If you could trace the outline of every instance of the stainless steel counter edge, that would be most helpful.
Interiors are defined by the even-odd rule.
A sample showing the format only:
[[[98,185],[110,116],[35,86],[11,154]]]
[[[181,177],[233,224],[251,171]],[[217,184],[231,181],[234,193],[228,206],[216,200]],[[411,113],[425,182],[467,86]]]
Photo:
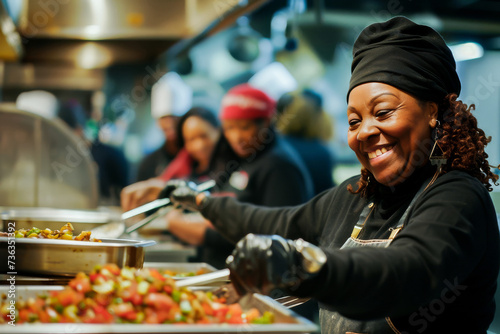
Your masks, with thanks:
[[[104,246],[109,247],[146,247],[155,245],[157,241],[151,240],[141,240],[119,239],[99,239],[103,242],[81,241],[75,241],[55,239],[40,239],[20,238],[16,238],[0,237],[0,243],[5,242],[14,239],[16,243],[33,244],[61,246],[61,247],[68,246],[100,247]]]

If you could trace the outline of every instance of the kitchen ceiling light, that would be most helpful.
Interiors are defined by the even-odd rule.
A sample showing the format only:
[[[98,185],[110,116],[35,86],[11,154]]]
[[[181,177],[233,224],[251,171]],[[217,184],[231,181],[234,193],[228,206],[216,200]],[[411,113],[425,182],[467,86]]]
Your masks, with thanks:
[[[93,42],[88,42],[83,45],[77,52],[76,60],[79,67],[86,69],[104,68],[104,67],[108,66],[111,61],[111,55],[107,49]]]
[[[484,52],[483,48],[480,44],[473,42],[466,42],[468,43],[463,43],[450,46],[452,52],[456,62],[462,61],[480,58],[483,56]]]
[[[99,37],[101,30],[99,26],[97,25],[89,25],[83,28],[83,34],[89,39],[93,39]]]

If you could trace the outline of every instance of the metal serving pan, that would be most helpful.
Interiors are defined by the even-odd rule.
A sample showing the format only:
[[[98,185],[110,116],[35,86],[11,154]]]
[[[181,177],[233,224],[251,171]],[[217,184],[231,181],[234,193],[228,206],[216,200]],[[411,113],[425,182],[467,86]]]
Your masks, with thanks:
[[[88,273],[98,264],[114,263],[121,267],[126,266],[142,268],[145,255],[145,247],[154,245],[156,241],[142,241],[123,239],[101,239],[102,242],[75,241],[52,239],[41,239],[0,237],[0,270],[4,273],[15,272],[20,275],[57,276],[74,276],[81,271]],[[10,258],[12,262],[8,262],[13,249],[15,258]]]
[[[216,271],[216,268],[206,263],[200,262],[196,263],[182,262],[177,263],[175,262],[165,262],[161,263],[157,262],[144,262],[144,268],[156,269],[161,270],[168,270],[179,274],[188,273],[195,273],[201,270],[204,273],[208,273]],[[190,276],[174,276],[173,279],[178,280],[184,279]]]
[[[207,324],[192,325],[186,324],[181,325],[169,324],[159,324],[155,325],[147,324],[21,324],[14,327],[10,325],[0,325],[0,332],[7,332],[12,334],[29,333],[43,334],[62,333],[82,333],[93,334],[116,333],[215,333],[223,334],[226,333],[266,333],[270,334],[275,333],[308,333],[315,332],[319,329],[315,324],[291,311],[268,297],[256,294],[243,297],[239,302],[243,309],[247,310],[253,307],[257,308],[260,312],[269,311],[274,312],[275,318],[275,323],[267,325],[242,325],[220,324],[207,325]],[[48,287],[33,286],[29,287],[16,287],[16,299],[33,297],[42,293],[46,294],[50,291],[63,289],[63,287],[57,286]],[[9,287],[0,287],[0,292],[7,292]]]
[[[22,228],[27,229],[34,227],[42,229],[48,228],[52,230],[60,229],[66,223],[71,222],[77,234],[83,231],[88,231],[94,228],[113,221],[121,220],[119,213],[112,210],[107,210],[103,208],[98,210],[73,210],[52,208],[36,207],[24,207],[14,208],[1,208],[2,230],[6,232],[12,227],[17,230]]]

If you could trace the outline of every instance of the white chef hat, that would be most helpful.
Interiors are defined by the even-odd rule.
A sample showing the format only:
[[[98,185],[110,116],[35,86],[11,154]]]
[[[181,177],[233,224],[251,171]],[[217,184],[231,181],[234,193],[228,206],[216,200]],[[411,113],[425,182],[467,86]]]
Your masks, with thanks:
[[[52,93],[45,91],[39,90],[30,91],[21,93],[17,98],[16,103],[16,108],[22,110],[30,112],[41,116],[46,118],[51,119],[55,118],[57,113],[57,99]]]
[[[274,62],[269,64],[257,72],[249,79],[248,84],[265,92],[274,99],[277,100],[284,94],[295,90],[299,87],[297,81],[283,64],[279,62]]]
[[[192,106],[193,92],[190,86],[189,87],[176,72],[168,72],[153,85],[151,95],[151,113],[154,118],[158,119],[165,116],[181,116],[189,110]]]

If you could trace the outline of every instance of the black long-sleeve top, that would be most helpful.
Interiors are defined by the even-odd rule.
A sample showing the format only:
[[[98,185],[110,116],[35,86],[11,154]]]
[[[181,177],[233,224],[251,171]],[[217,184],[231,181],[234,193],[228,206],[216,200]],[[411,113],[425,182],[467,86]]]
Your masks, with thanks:
[[[404,227],[388,248],[369,248],[339,249],[350,235],[368,199],[349,193],[346,188],[351,183],[355,190],[358,177],[351,178],[340,185],[317,196],[304,205],[290,208],[263,208],[239,203],[231,198],[207,198],[201,213],[212,221],[218,230],[231,240],[236,241],[248,233],[277,234],[290,239],[301,238],[321,246],[327,256],[327,262],[317,277],[302,284],[296,295],[313,297],[319,301],[322,309],[340,312],[344,316],[359,319],[383,318],[389,316],[400,331],[405,333],[485,333],[494,315],[495,306],[494,297],[499,266],[499,233],[495,211],[489,193],[478,180],[461,171],[451,171],[441,176],[419,198],[410,210]],[[364,239],[389,238],[391,227],[395,226],[420,186],[433,172],[427,167],[396,188],[379,187],[375,194],[375,208],[358,238]]]

